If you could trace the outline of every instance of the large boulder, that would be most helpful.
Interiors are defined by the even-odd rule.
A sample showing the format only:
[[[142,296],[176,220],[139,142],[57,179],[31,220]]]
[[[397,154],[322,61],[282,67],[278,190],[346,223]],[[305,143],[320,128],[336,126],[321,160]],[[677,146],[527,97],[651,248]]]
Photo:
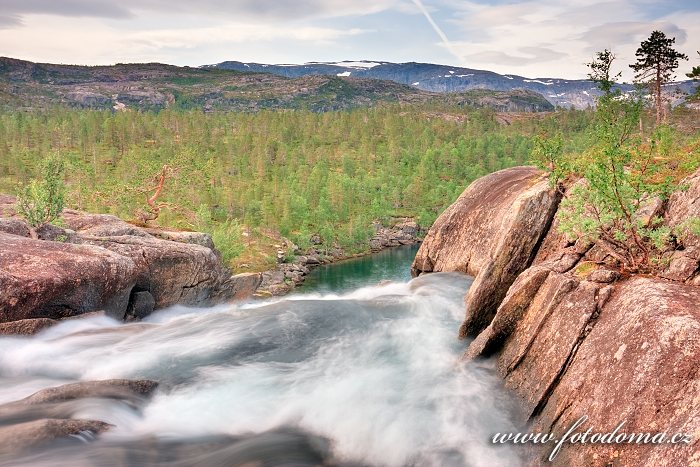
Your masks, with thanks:
[[[581,466],[600,465],[693,465],[693,453],[697,451],[700,432],[700,416],[696,410],[700,391],[700,363],[697,359],[700,343],[696,336],[700,333],[700,288],[647,277],[634,277],[613,286],[586,280],[573,273],[561,274],[539,265],[528,270],[513,284],[490,326],[472,342],[466,354],[467,358],[496,354],[496,368],[507,386],[521,401],[523,421],[529,421],[528,431],[553,433],[561,437],[582,415],[589,418],[579,431],[610,432],[624,421],[624,433],[687,433],[692,440],[691,444],[564,444],[553,465]],[[554,446],[549,444],[549,450],[540,453],[543,464]],[[587,278],[596,277],[595,270]]]
[[[218,257],[213,250],[199,245],[162,240],[149,236],[145,237],[130,235],[99,237],[85,235],[80,237],[84,243],[100,247],[130,259],[135,265],[135,282],[136,290],[148,291],[154,297],[156,309],[179,303],[192,305],[211,303],[210,299],[218,294],[222,285],[231,276],[224,271]]]
[[[132,290],[136,282],[136,266],[131,259],[100,247],[36,240],[15,235],[0,233],[0,322],[34,318],[45,318],[60,319],[96,310],[103,310],[113,317],[123,317]]]
[[[689,220],[700,217],[700,170],[686,180],[687,190],[675,193],[670,199],[663,219],[678,235],[678,249],[663,253],[670,262],[662,277],[630,276],[614,269],[606,252],[592,241],[570,239],[556,229],[557,219],[541,215],[545,211],[539,203],[523,204],[524,200],[545,199],[532,190],[541,182],[534,177],[525,184],[527,169],[514,169],[510,185],[507,170],[477,181],[436,221],[416,259],[413,272],[456,270],[477,276],[467,297],[467,319],[462,330],[468,335],[480,330],[466,351],[465,358],[492,357],[506,387],[520,400],[521,421],[528,424],[525,431],[547,433],[560,437],[582,417],[589,417],[577,432],[610,433],[624,421],[621,433],[684,434],[687,443],[565,443],[552,465],[582,466],[700,465],[700,416],[697,411],[700,391],[700,307],[700,240],[689,227]],[[646,223],[663,212],[663,203],[653,200],[641,219]],[[554,446],[553,442],[536,453],[535,465],[544,465]],[[541,231],[525,222],[513,222],[513,217],[539,223]],[[516,192],[509,194],[500,181]],[[483,312],[494,308],[495,314]]]
[[[559,200],[558,192],[551,189],[544,173],[533,167],[515,167],[491,174],[474,181],[462,194],[436,221],[429,231],[418,252],[412,266],[413,276],[426,272],[459,271],[476,277],[466,297],[466,318],[460,330],[460,336],[475,335],[489,324],[508,289],[516,278],[531,262],[538,244],[546,232],[556,211]]]
[[[154,310],[176,304],[203,305],[250,297],[261,282],[261,274],[232,276],[223,265],[209,235],[195,232],[177,232],[143,228],[126,222],[114,216],[102,214],[89,214],[67,209],[63,213],[63,220],[69,230],[50,226],[39,231],[39,240],[29,238],[26,223],[16,217],[13,210],[14,198],[0,195],[0,205],[7,218],[0,218],[0,323],[35,318],[58,319],[100,310],[117,319],[136,319],[144,317]],[[7,326],[0,329],[1,333],[29,333],[39,331],[38,322],[27,322],[22,326]]]

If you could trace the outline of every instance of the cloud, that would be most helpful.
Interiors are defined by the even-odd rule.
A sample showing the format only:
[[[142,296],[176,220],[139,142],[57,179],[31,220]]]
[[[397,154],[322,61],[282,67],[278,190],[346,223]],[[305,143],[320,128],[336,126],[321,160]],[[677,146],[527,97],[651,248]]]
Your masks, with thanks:
[[[445,48],[449,50],[452,55],[459,60],[463,60],[463,57],[457,52],[448,38],[444,32],[440,27],[435,21],[430,13],[421,0],[413,0],[414,3],[440,38]]]
[[[277,60],[283,61],[289,50],[322,50],[340,41],[372,32],[357,28],[344,29],[328,27],[298,26],[291,24],[257,23],[229,21],[215,26],[160,29],[128,29],[119,27],[120,23],[105,24],[100,18],[80,19],[80,27],[66,27],[66,19],[53,16],[29,16],[25,27],[18,29],[0,29],[0,54],[35,61],[57,63],[92,64],[111,64],[119,62],[146,62],[157,61],[169,63],[198,65],[232,59],[245,59],[265,62],[264,53],[274,51]]]
[[[487,50],[471,54],[464,57],[467,60],[491,64],[498,64],[507,63],[513,65],[521,65],[547,62],[557,60],[567,56],[567,54],[542,47],[524,47],[516,49],[522,55],[514,55],[496,50]]]
[[[400,0],[239,0],[235,1],[223,0],[123,0],[117,3],[110,0],[2,0],[4,13],[19,17],[35,14],[74,17],[91,17],[117,19],[125,19],[137,17],[146,13],[178,14],[233,19],[265,19],[288,20],[370,14],[386,10],[398,4]]]
[[[23,24],[18,16],[6,15],[2,15],[0,18],[0,29],[11,28],[17,27]]]
[[[634,61],[634,52],[641,42],[655,29],[659,29],[676,38],[676,46],[684,46],[690,38],[700,36],[697,6],[690,12],[686,4],[683,8],[659,0],[637,1],[628,0],[591,2],[582,0],[572,0],[566,3],[553,0],[528,1],[493,5],[477,0],[460,1],[454,0],[443,0],[455,10],[451,24],[459,33],[452,32],[453,44],[465,59],[464,66],[489,69],[505,73],[516,73],[526,76],[549,76],[579,78],[585,77],[587,70],[585,63],[589,62],[595,52],[607,48],[613,49],[618,57],[617,67],[623,70],[623,79],[632,79],[632,73],[626,65]]]
[[[642,40],[647,38],[652,30],[662,30],[670,37],[675,37],[677,44],[681,45],[685,43],[687,38],[687,34],[685,30],[672,23],[666,22],[652,22],[628,21],[626,22],[614,22],[597,25],[582,33],[578,38],[588,43],[590,51],[596,51],[606,47],[610,48],[613,43],[616,46],[623,46],[629,44],[633,44],[638,45]]]
[[[315,43],[328,43],[343,37],[354,36],[367,32],[360,29],[343,30],[330,28],[307,26],[303,27],[242,23],[228,23],[220,26],[212,27],[144,31],[127,34],[122,40],[136,44],[143,48],[149,48],[154,50],[166,48],[194,48],[209,44],[239,44],[253,42],[273,42],[279,40],[285,40]]]
[[[624,71],[623,78],[629,80],[633,74],[627,65],[635,61],[634,51],[654,28],[677,38],[677,49],[695,59],[700,35],[700,7],[695,0],[566,0],[338,0],[70,0],[0,0],[0,54],[39,61],[96,64],[135,61],[157,61],[193,65],[231,60],[283,63],[323,60],[362,59],[437,62],[533,77],[584,78],[594,52],[610,47],[617,56],[616,69]],[[682,62],[677,74],[688,72],[692,62]]]
[[[60,1],[52,0],[2,0],[2,6],[4,11],[11,14],[15,17],[30,14],[38,14],[55,15],[73,17],[98,17],[120,19],[134,17],[131,12],[124,4],[116,5],[115,2],[110,2],[103,0],[64,0]]]

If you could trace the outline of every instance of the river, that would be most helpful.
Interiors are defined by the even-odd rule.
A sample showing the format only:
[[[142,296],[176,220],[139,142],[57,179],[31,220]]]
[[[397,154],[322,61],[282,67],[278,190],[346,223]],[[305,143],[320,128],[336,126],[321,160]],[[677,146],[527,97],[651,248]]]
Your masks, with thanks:
[[[208,308],[176,307],[158,312],[139,323],[125,324],[100,316],[63,322],[32,338],[0,337],[0,403],[17,400],[43,388],[76,381],[115,378],[149,378],[161,382],[153,398],[142,406],[111,399],[86,399],[75,401],[73,417],[107,421],[115,426],[94,441],[85,436],[12,458],[0,458],[2,466],[238,466],[317,465],[513,466],[521,463],[513,447],[491,445],[490,440],[495,432],[515,431],[509,409],[513,405],[488,363],[464,365],[458,359],[465,346],[455,338],[463,312],[463,297],[472,280],[456,273],[436,273],[409,280],[408,271],[415,248],[405,247],[316,269],[300,292],[284,298]]]

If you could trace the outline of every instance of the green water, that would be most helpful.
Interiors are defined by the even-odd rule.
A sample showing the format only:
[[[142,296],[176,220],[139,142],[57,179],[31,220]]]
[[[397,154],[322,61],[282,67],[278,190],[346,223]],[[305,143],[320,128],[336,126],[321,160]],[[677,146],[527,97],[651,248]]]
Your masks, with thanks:
[[[327,265],[323,265],[311,271],[303,285],[298,291],[304,293],[314,292],[323,293],[342,293],[362,287],[376,284],[384,280],[399,281],[404,282],[410,279],[410,266],[420,245],[407,245],[398,247],[386,249],[380,252]]]

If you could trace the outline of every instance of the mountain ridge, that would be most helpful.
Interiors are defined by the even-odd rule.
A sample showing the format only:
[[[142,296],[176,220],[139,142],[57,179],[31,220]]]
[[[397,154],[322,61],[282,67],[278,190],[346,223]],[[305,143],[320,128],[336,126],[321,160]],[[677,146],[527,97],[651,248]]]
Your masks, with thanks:
[[[73,107],[122,110],[128,109],[155,110],[172,107],[188,109],[246,111],[269,109],[306,109],[319,112],[371,106],[383,103],[434,103],[492,108],[498,111],[533,112],[554,110],[553,106],[540,94],[524,90],[511,91],[477,90],[457,93],[438,93],[419,89],[393,81],[368,77],[341,76],[310,74],[298,77],[286,77],[271,73],[248,70],[230,70],[213,67],[182,67],[157,63],[120,64],[106,66],[63,65],[32,62],[13,58],[0,57],[0,107],[10,109],[32,109],[63,105]]]
[[[357,61],[325,62],[311,62],[297,65],[289,64],[263,64],[251,62],[226,61],[211,65],[204,65],[203,68],[227,69],[237,71],[253,71],[271,73],[289,77],[297,77],[313,75],[326,75],[349,76],[389,80],[414,87],[421,90],[433,92],[460,92],[476,89],[487,89],[499,91],[511,91],[515,89],[524,89],[540,93],[554,106],[582,108],[595,105],[595,98],[599,93],[596,84],[589,79],[529,78],[514,74],[500,74],[492,71],[437,64],[416,62],[395,63],[386,61],[357,60]],[[695,85],[691,80],[673,82],[669,87],[669,91],[677,89],[684,93],[691,93]],[[634,92],[636,86],[622,82],[618,87],[624,94]]]

